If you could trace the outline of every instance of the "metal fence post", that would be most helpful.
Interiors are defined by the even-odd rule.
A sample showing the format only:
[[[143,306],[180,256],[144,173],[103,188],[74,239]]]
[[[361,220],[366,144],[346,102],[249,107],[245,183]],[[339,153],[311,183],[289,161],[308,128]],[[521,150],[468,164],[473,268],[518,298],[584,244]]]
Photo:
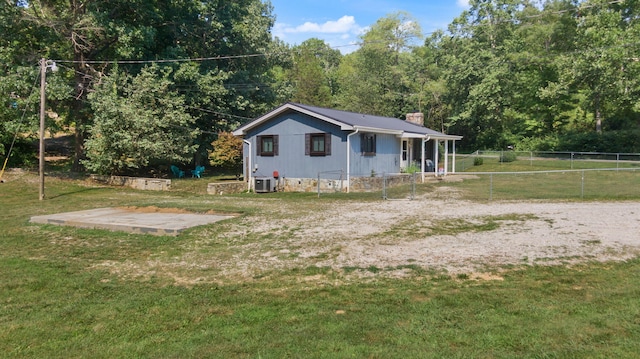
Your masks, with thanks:
[[[492,201],[493,184],[493,175],[491,172],[490,177],[490,186],[489,201]]]
[[[386,182],[386,174],[387,173],[383,172],[383,187],[382,196],[383,200],[387,200]]]
[[[530,155],[530,166],[532,166],[533,160],[533,153],[531,150]]]
[[[415,171],[412,175],[411,184],[412,192],[411,190],[411,195],[410,199],[413,200],[415,199],[416,185],[416,174]]]
[[[570,162],[571,164],[571,169],[573,169],[573,164],[574,154],[575,153],[571,152],[571,158]]]
[[[581,171],[581,199],[585,198],[584,197],[584,186],[585,174],[585,170]]]

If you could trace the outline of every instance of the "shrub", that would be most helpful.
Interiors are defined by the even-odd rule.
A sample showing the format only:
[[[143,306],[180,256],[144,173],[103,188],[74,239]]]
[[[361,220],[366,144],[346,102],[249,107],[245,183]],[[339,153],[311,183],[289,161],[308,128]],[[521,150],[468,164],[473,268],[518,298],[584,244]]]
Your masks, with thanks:
[[[484,165],[483,164],[483,158],[481,157],[475,157],[473,161],[473,165],[476,166]]]
[[[499,162],[514,162],[517,158],[516,153],[512,151],[505,151],[507,152],[502,152],[499,159]]]
[[[217,166],[226,169],[241,169],[242,167],[243,141],[239,138],[234,136],[229,132],[220,132],[217,139],[212,142],[213,149],[209,154],[209,161],[212,166]]]
[[[405,168],[404,171],[405,173],[412,174],[419,172],[421,171],[420,167],[414,163]]]

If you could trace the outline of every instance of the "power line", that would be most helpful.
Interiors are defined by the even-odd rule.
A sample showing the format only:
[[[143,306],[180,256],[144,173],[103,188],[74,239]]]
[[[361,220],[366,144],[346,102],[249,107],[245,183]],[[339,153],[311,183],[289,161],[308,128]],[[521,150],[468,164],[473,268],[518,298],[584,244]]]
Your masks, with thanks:
[[[278,52],[264,52],[260,53],[237,55],[224,55],[205,57],[183,58],[144,60],[90,60],[86,61],[70,60],[51,60],[57,63],[90,64],[114,64],[142,64],[165,63],[196,62],[227,60],[251,58],[266,57],[282,54]],[[531,19],[538,18],[549,15],[561,15],[570,12],[574,12],[579,13],[584,10],[604,6],[624,3],[626,0],[613,0],[605,3],[589,5],[581,5],[571,9],[551,11],[546,11],[542,10],[539,14],[525,16],[515,19],[497,19],[492,23],[480,22],[482,23],[463,25],[462,27],[466,29],[483,26],[493,25],[501,23],[519,22],[523,19]],[[347,44],[327,46],[330,49],[337,49],[346,47],[361,46],[378,43],[386,43],[386,40],[374,40],[372,41],[363,41]],[[437,30],[431,32],[423,33],[425,37],[436,33],[442,30]],[[416,36],[410,36],[411,39]]]
[[[215,114],[222,117],[228,117],[237,118],[243,120],[253,120],[253,118],[244,116],[229,114],[213,110],[196,107],[185,104],[184,106],[191,109],[204,112]],[[96,76],[86,73],[80,72],[73,68],[61,64],[61,67],[68,69],[78,74],[92,79],[96,79]],[[160,98],[153,97],[158,100]]]

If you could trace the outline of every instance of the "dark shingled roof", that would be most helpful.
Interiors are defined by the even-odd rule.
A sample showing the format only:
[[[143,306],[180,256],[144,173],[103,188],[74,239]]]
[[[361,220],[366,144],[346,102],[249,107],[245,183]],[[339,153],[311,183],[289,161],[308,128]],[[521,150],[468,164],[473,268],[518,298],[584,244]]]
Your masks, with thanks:
[[[295,103],[289,103],[292,105],[297,106],[335,120],[352,126],[356,126],[376,128],[387,130],[398,130],[412,133],[438,136],[447,136],[447,135],[420,125],[415,124],[401,119],[395,118],[371,115],[345,111],[318,107]]]
[[[449,135],[400,119],[352,112],[313,106],[290,102],[280,106],[269,113],[260,117],[253,121],[238,128],[234,133],[236,135],[242,135],[245,131],[286,111],[305,111],[309,113],[318,115],[319,118],[343,124],[351,128],[367,128],[367,131],[375,132],[376,129],[382,131],[397,131],[405,134],[413,134],[419,136],[429,136],[433,138],[448,139],[453,139],[458,140],[462,136]]]

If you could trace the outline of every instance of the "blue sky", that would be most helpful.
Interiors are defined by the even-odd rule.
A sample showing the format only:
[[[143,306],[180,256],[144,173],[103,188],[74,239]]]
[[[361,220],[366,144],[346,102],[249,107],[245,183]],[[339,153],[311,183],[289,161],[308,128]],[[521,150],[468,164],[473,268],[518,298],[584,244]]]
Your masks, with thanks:
[[[358,48],[354,46],[344,46],[357,42],[360,34],[364,32],[380,18],[392,13],[400,11],[408,12],[412,16],[420,23],[423,33],[427,34],[439,29],[444,29],[468,7],[468,0],[315,0],[271,0],[276,18],[276,23],[272,31],[274,35],[287,43],[294,45],[313,37],[325,40],[329,45],[338,49],[344,53],[353,51]]]

